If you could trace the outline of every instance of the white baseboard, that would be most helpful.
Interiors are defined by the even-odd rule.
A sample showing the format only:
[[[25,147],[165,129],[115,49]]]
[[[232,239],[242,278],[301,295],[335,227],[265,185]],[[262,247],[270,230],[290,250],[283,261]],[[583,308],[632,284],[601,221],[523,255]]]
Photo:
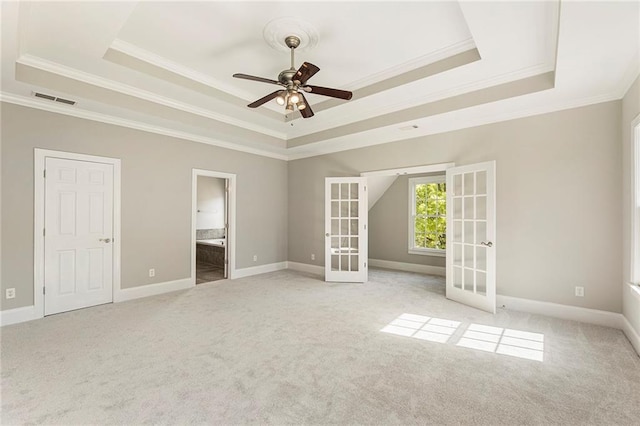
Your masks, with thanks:
[[[549,316],[551,317],[575,321],[587,323],[619,329],[623,329],[622,318],[622,314],[599,310],[560,304],[513,297],[509,296],[497,295],[497,306],[511,310]]]
[[[274,263],[245,268],[240,269],[236,269],[236,270],[233,276],[233,279],[243,278],[255,275],[287,269],[287,262],[278,262]]]
[[[445,276],[446,272],[446,268],[442,267],[418,264],[409,263],[375,259],[369,259],[369,266],[409,272],[423,273],[425,274],[441,276]]]
[[[38,319],[43,317],[43,312],[36,312],[35,306],[27,306],[18,308],[0,311],[0,326],[4,326]]]
[[[114,303],[167,293],[170,292],[187,289],[195,286],[195,280],[192,278],[186,278],[184,279],[147,285],[123,289],[119,290],[114,293]]]
[[[288,269],[312,274],[317,275],[324,277],[325,270],[324,266],[313,265],[309,264],[302,263],[289,261],[288,264]]]
[[[626,317],[622,316],[622,329],[624,333],[627,337],[640,357],[640,336],[636,330],[633,327]]]

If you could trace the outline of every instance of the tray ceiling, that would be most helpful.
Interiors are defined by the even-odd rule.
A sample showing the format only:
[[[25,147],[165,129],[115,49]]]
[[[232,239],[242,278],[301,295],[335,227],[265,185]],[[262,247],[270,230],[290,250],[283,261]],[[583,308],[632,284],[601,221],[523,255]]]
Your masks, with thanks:
[[[283,159],[290,159],[399,140],[528,115],[620,98],[638,72],[640,41],[640,5],[635,2],[262,2],[2,2],[2,100]],[[279,72],[289,67],[289,53],[266,42],[275,26],[279,32],[287,31],[290,24],[294,32],[306,27],[317,39],[296,51],[296,67],[308,60],[322,69],[309,83],[354,91],[354,98],[347,102],[310,94],[306,96],[317,115],[303,120],[297,112],[289,115],[273,101],[255,110],[245,105],[275,90],[276,86],[231,78],[236,72],[276,79]],[[36,91],[78,101],[74,106],[58,104],[31,96]]]

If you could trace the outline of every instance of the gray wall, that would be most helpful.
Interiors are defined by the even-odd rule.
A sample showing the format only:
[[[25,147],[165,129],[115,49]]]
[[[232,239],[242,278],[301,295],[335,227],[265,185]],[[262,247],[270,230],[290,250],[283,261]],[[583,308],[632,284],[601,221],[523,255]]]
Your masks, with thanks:
[[[237,174],[237,236],[236,267],[241,268],[287,260],[287,162],[130,129],[2,103],[1,131],[2,145],[2,214],[2,270],[0,294],[4,295],[4,288],[16,287],[16,299],[2,300],[1,309],[7,309],[31,305],[33,301],[33,273],[34,147],[118,158],[122,161],[122,259],[121,286],[127,288],[190,277],[192,168],[197,168]],[[148,268],[156,268],[156,277],[148,278]],[[254,254],[258,254],[258,262],[251,261]]]
[[[289,261],[324,265],[323,189],[325,176],[355,176],[364,171],[388,169],[452,161],[459,165],[491,160],[497,161],[497,285],[499,294],[617,312],[622,311],[621,278],[622,241],[620,224],[622,200],[621,179],[621,103],[617,101],[398,142],[289,162]],[[585,286],[585,298],[574,297],[574,286]],[[316,253],[316,262],[310,261],[310,253]]]
[[[408,232],[409,214],[408,183],[409,177],[427,176],[425,175],[410,175],[405,176],[399,176],[369,212],[369,258],[399,262],[445,267],[445,257],[408,254]]]
[[[623,266],[622,270],[623,276],[623,313],[638,333],[640,334],[640,298],[637,294],[633,294],[626,284],[631,281],[630,272],[631,220],[631,196],[632,164],[633,159],[631,153],[632,140],[631,127],[631,123],[640,112],[640,77],[638,77],[633,84],[623,99],[622,104],[622,119],[621,123],[623,155],[623,180],[622,184],[624,197],[623,202],[623,218],[622,222],[623,226]]]

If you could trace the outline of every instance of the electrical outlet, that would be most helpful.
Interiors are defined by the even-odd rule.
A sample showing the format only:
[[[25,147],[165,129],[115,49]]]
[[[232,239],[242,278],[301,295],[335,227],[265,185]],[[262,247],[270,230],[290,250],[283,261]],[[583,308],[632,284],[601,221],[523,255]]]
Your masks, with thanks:
[[[149,269],[149,277],[154,277],[155,275],[155,269],[153,268],[151,269]]]
[[[311,259],[312,261],[315,260],[315,254],[311,254]]]
[[[578,286],[576,286],[575,289],[575,296],[578,297],[584,297],[584,287]]]
[[[258,257],[257,255],[253,255],[253,262],[257,262],[258,258]]]
[[[10,288],[6,289],[6,299],[11,299],[15,298],[15,288]]]

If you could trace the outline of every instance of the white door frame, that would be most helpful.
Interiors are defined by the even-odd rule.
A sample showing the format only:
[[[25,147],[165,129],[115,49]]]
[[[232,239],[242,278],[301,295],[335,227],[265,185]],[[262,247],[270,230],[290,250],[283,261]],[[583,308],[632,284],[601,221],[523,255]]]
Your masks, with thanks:
[[[121,175],[121,160],[114,158],[34,148],[34,289],[34,310],[39,319],[44,317],[44,270],[45,258],[44,254],[45,240],[43,233],[45,221],[45,179],[44,174],[47,157],[71,160],[109,164],[113,166],[114,177],[113,186],[113,294],[113,300],[117,300],[117,295],[121,290]]]
[[[236,275],[236,198],[235,194],[236,190],[236,175],[228,173],[199,169],[192,169],[192,196],[191,241],[191,278],[195,285],[196,277],[196,225],[197,203],[197,180],[198,176],[202,176],[227,179],[229,183],[228,196],[228,206],[226,206],[228,213],[228,226],[225,244],[228,261],[228,279],[234,279]]]

